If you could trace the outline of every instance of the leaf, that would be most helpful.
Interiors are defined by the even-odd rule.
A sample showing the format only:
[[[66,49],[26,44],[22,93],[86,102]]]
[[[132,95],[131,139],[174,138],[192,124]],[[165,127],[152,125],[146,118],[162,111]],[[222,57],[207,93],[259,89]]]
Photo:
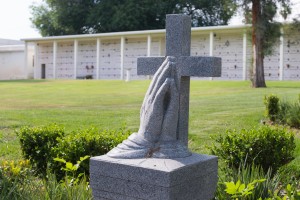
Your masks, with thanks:
[[[239,188],[238,189],[238,190],[241,194],[243,192],[245,188],[245,184],[241,184]]]
[[[257,180],[258,184],[259,183],[266,181],[266,179],[261,179]]]
[[[66,160],[65,160],[61,158],[55,158],[52,160],[57,161],[62,163],[66,163]]]
[[[87,155],[83,157],[80,157],[80,161],[83,161],[91,157]]]
[[[66,168],[69,170],[73,170],[73,164],[70,162],[66,162]]]
[[[73,166],[73,171],[75,171],[79,168],[80,164],[81,163],[78,163]]]
[[[225,192],[226,190],[227,194],[231,194],[232,195],[236,194],[237,190],[236,186],[234,182],[225,182],[226,187]]]

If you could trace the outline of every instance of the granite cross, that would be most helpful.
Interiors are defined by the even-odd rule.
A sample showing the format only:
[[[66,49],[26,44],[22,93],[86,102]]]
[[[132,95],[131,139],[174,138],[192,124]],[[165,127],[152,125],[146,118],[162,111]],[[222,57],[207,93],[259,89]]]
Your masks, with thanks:
[[[166,56],[170,56],[175,57],[176,61],[177,72],[180,77],[180,100],[179,115],[177,131],[177,139],[181,141],[183,144],[187,145],[188,141],[188,131],[189,109],[190,76],[205,77],[221,77],[221,58],[213,57],[206,57],[190,56],[191,40],[191,17],[184,15],[171,14],[166,16]],[[137,59],[137,75],[154,75],[157,70],[164,61],[165,57],[142,57]]]

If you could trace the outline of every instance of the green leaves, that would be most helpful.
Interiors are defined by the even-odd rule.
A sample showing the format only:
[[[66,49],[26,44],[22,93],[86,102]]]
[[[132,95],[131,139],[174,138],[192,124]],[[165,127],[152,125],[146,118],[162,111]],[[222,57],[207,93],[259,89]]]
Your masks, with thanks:
[[[300,103],[298,98],[298,100],[294,102],[290,102],[286,101],[280,99],[274,95],[270,95],[265,97],[266,113],[266,115],[272,122],[280,124],[286,125],[297,128],[300,128]]]
[[[75,173],[78,169],[80,165],[83,161],[88,159],[89,158],[91,157],[89,156],[83,156],[85,157],[80,157],[80,158],[79,162],[78,160],[76,164],[70,163],[72,162],[68,162],[64,159],[60,158],[55,158],[52,160],[63,163],[65,164],[65,168],[63,168],[61,169],[67,172],[71,172]]]
[[[117,130],[100,130],[94,127],[84,130],[75,131],[65,136],[64,128],[56,125],[47,125],[49,126],[37,127],[24,127],[17,131],[17,135],[19,136],[22,152],[25,158],[29,159],[35,170],[42,175],[46,177],[47,167],[52,173],[53,171],[59,180],[64,178],[66,171],[77,174],[86,174],[88,177],[89,171],[89,165],[88,158],[91,156],[103,155],[127,138],[130,134],[124,127]],[[81,167],[79,170],[79,164]]]
[[[255,180],[247,185],[247,186],[244,184],[239,180],[235,183],[233,182],[225,182],[226,189],[225,190],[227,194],[231,195],[231,198],[235,199],[236,197],[237,199],[240,198],[246,197],[251,194],[252,194],[253,190],[254,190],[258,183],[261,183],[267,180],[265,179],[261,179],[259,180]]]
[[[264,98],[264,103],[266,107],[265,113],[266,111],[266,117],[267,117],[272,121],[274,122],[276,119],[279,113],[279,99],[276,95],[270,94],[272,95],[266,96]]]
[[[233,130],[227,130],[225,134],[222,134],[215,138],[215,144],[210,148],[212,153],[213,154],[218,156],[224,160],[228,165],[228,166],[233,168],[238,169],[241,163],[245,163],[247,165],[251,165],[253,164],[261,166],[265,172],[270,168],[272,168],[274,174],[278,168],[285,164],[289,162],[293,159],[293,153],[296,147],[295,142],[295,137],[293,133],[288,131],[282,127],[275,127],[263,126],[257,129],[251,129],[247,130],[243,129],[239,131]]]
[[[51,150],[53,157],[59,158],[55,162],[51,162],[50,166],[49,166],[52,171],[54,171],[58,178],[58,179],[62,179],[64,175],[61,171],[61,168],[65,168],[65,169],[70,171],[75,170],[76,166],[79,162],[81,166],[76,172],[76,174],[85,173],[88,177],[89,171],[89,167],[88,156],[95,156],[102,155],[106,153],[124,140],[130,135],[129,131],[126,131],[124,127],[117,130],[100,130],[97,128],[93,127],[88,129],[75,131],[69,134],[65,137],[59,139],[56,147]],[[69,164],[66,167],[66,161],[73,163],[77,163],[73,165]]]
[[[22,153],[25,159],[28,159],[33,167],[36,171],[36,172],[46,176],[47,163],[52,161],[52,157],[51,152],[52,150],[57,144],[58,139],[64,137],[65,131],[64,133],[64,128],[54,124],[51,125],[38,127],[23,127],[19,130],[15,132],[19,137]]]

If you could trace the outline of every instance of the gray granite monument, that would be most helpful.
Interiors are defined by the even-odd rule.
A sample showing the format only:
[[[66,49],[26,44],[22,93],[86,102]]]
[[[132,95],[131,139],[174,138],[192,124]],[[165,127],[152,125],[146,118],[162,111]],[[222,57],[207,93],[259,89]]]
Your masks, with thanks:
[[[202,57],[190,56],[191,18],[184,15],[167,15],[166,26],[166,57],[152,57],[138,58],[138,75],[154,75],[143,102],[140,114],[140,125],[139,130],[105,155],[91,158],[90,163],[90,181],[94,199],[129,200],[143,199],[148,200],[207,200],[213,198],[217,183],[217,173],[218,169],[217,158],[213,156],[193,154],[187,148],[188,138],[189,98],[190,76],[207,77],[216,77],[221,76],[221,59],[213,57]]]

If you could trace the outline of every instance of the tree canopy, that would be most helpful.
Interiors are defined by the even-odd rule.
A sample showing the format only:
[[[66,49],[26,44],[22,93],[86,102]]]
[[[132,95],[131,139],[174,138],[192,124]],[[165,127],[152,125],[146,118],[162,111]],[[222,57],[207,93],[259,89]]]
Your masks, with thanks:
[[[65,35],[76,34],[93,33],[110,32],[125,31],[142,30],[161,29],[165,27],[165,20],[166,14],[174,14],[183,13],[191,16],[192,20],[192,26],[203,26],[226,25],[236,10],[235,2],[229,0],[144,0],[44,0],[44,3],[40,5],[34,5],[31,7],[32,11],[32,16],[31,20],[33,24],[40,32],[42,36]]]

